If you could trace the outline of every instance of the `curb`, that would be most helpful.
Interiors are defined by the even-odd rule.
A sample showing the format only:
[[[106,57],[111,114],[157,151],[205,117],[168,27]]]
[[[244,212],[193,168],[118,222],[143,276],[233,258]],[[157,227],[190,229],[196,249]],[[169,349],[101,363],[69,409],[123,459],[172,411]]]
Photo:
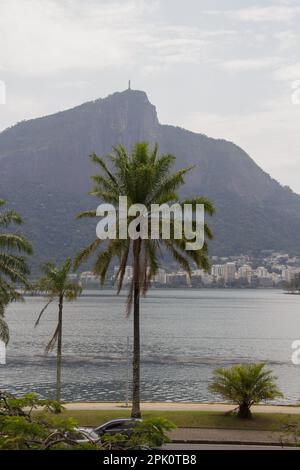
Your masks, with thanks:
[[[277,446],[286,447],[288,446],[293,447],[293,445],[288,443],[283,443],[279,441],[272,442],[268,441],[252,441],[230,440],[216,440],[196,439],[190,440],[176,439],[172,439],[171,443],[178,444],[210,444],[233,445],[243,445],[266,446]]]

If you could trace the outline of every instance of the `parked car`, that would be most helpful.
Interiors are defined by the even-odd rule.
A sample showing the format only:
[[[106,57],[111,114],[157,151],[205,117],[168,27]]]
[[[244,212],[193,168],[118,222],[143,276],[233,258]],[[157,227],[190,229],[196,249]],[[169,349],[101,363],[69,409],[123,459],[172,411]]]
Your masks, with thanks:
[[[108,434],[112,435],[117,434],[124,434],[130,437],[132,433],[135,426],[142,421],[141,419],[129,418],[124,418],[122,419],[115,419],[103,424],[97,427],[92,429],[93,433],[97,434],[100,438],[104,434]]]
[[[94,428],[86,427],[80,427],[71,433],[67,434],[69,438],[79,443],[94,442],[92,443],[101,442],[101,438],[104,434],[109,435],[123,434],[130,437],[132,433],[134,428],[142,419],[125,418],[123,419],[115,419],[105,423],[99,426]]]
[[[94,433],[92,428],[76,428],[74,431],[66,433],[66,437],[71,440],[78,443],[79,444],[92,442],[90,443],[96,443],[100,441],[100,438],[98,434]]]

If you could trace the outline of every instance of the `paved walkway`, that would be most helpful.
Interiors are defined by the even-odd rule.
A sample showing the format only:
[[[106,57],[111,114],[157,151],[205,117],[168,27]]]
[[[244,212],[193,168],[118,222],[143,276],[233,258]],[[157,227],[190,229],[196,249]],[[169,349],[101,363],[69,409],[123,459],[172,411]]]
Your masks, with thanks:
[[[141,405],[142,410],[175,411],[212,411],[227,412],[235,408],[235,405],[231,405],[219,403],[184,403],[162,402],[143,402]],[[71,410],[117,410],[126,409],[125,403],[111,402],[73,402],[64,404],[65,408]],[[251,407],[253,412],[264,413],[277,413],[300,414],[300,406],[259,405]]]
[[[221,429],[188,428],[178,428],[170,433],[170,437],[173,443],[182,443],[186,442],[191,443],[209,443],[232,444],[265,445],[281,445],[283,435],[279,432],[267,431],[245,430]],[[287,437],[284,436],[285,443],[287,443]]]

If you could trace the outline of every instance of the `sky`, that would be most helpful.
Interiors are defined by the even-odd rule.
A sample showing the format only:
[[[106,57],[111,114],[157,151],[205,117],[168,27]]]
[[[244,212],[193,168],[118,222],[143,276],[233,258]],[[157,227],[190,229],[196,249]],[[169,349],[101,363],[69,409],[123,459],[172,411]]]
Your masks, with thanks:
[[[160,122],[179,126],[217,138],[225,138],[241,146],[267,172],[281,183],[300,193],[300,27],[300,0],[68,0],[0,0],[0,104],[0,130],[22,120],[50,114],[126,89],[130,78],[132,88],[146,91],[150,101],[156,106]],[[6,91],[3,105],[3,87]]]

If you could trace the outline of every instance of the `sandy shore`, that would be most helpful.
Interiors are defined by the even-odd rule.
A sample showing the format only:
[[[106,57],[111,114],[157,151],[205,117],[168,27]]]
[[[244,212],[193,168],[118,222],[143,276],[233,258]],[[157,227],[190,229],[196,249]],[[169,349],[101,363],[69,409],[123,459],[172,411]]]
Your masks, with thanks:
[[[235,405],[231,405],[219,403],[185,403],[163,402],[143,402],[141,405],[142,410],[182,411],[215,411],[226,412],[235,408]],[[69,410],[104,410],[102,411],[126,409],[125,404],[120,402],[73,402],[64,404],[64,407]],[[283,413],[300,414],[300,406],[272,405],[257,405],[252,407],[252,412],[267,413]]]

